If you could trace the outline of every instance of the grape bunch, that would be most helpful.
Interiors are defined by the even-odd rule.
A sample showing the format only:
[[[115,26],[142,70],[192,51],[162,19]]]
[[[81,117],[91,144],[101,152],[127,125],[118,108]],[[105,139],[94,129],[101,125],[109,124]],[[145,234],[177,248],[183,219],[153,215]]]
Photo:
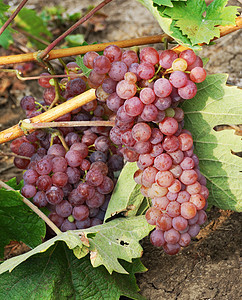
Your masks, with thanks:
[[[37,207],[47,207],[50,211],[49,218],[63,231],[87,228],[102,223],[116,179],[113,173],[123,168],[123,158],[118,147],[113,146],[109,138],[110,127],[94,126],[91,127],[62,127],[58,131],[49,129],[45,130],[38,130],[26,136],[14,140],[10,146],[11,151],[23,157],[15,157],[14,162],[16,167],[25,171],[23,175],[24,185],[21,191],[22,195],[31,199]],[[51,80],[44,77],[39,79],[40,86],[44,87],[43,100],[37,102],[33,96],[24,96],[19,104],[25,110],[27,117],[33,117],[45,111],[55,98],[55,89],[51,84]],[[95,100],[62,116],[54,121],[78,121],[101,120],[108,117],[109,111],[105,104]],[[71,78],[71,74],[80,69],[74,62],[67,64],[71,80],[65,79],[60,81],[60,93],[66,101],[86,90],[86,82],[81,78]],[[65,148],[61,142],[59,135],[64,139]],[[46,72],[41,75],[51,75]]]
[[[173,255],[179,252],[180,248],[188,245],[193,237],[199,233],[200,227],[206,220],[205,210],[207,206],[208,191],[205,178],[199,171],[199,161],[194,151],[192,135],[188,130],[183,129],[184,123],[184,111],[177,105],[187,99],[191,99],[196,95],[197,89],[196,84],[205,80],[206,75],[201,58],[189,49],[178,54],[172,50],[158,51],[150,47],[142,49],[139,54],[131,50],[122,51],[119,47],[113,45],[106,47],[102,55],[92,51],[85,54],[83,61],[86,67],[92,69],[87,82],[90,87],[96,88],[96,95],[98,100],[105,102],[110,110],[116,113],[115,126],[110,131],[109,135],[112,142],[117,145],[123,147],[120,151],[127,162],[137,162],[138,169],[134,175],[134,180],[141,185],[141,193],[152,200],[152,206],[146,211],[146,219],[149,224],[157,226],[155,230],[151,233],[150,238],[152,244],[158,247],[162,247],[167,254]]]

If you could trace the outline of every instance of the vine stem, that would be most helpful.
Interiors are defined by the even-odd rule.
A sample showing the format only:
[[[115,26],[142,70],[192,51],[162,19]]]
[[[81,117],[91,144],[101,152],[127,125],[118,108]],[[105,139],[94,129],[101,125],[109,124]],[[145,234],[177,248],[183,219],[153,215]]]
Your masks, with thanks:
[[[14,153],[7,153],[9,152],[6,153],[2,151],[0,151],[0,156],[5,157],[3,156],[15,157],[23,159],[31,160],[31,158],[29,157],[18,155]]]
[[[98,126],[111,127],[115,126],[115,122],[113,121],[73,121],[53,122],[33,123],[26,122],[24,120],[19,123],[21,123],[20,128],[21,126],[22,130],[27,130],[27,131],[35,129],[33,130],[48,128],[68,127],[72,127],[89,126]],[[0,154],[1,156],[1,151]]]
[[[62,40],[76,29],[78,28],[78,26],[82,24],[95,14],[95,13],[107,4],[111,2],[113,0],[104,0],[98,5],[94,8],[87,14],[83,17],[66,31],[55,40],[42,51],[38,57],[41,59],[44,59],[53,48]]]
[[[29,0],[25,0],[21,1],[21,2],[17,8],[14,12],[4,24],[0,29],[0,36],[17,15],[23,7],[27,2]]]
[[[50,51],[46,60],[51,60],[55,59],[83,54],[90,51],[102,51],[109,45],[115,44],[121,48],[143,45],[159,43],[163,42],[166,37],[170,41],[174,40],[166,34],[160,34],[162,35],[157,35],[146,37],[132,39],[120,41],[98,44],[75,47],[63,49],[59,49]],[[37,61],[38,52],[29,53],[16,55],[4,56],[0,57],[0,65],[5,65],[18,63],[22,63],[30,61]],[[236,17],[236,25],[226,26],[217,26],[220,30],[220,37],[221,37],[238,30],[242,28],[242,17]],[[185,47],[183,46],[177,46],[180,47]]]
[[[29,119],[31,123],[49,122],[54,120],[63,115],[83,105],[96,99],[95,93],[95,89],[91,89],[75,97],[39,115]],[[10,141],[24,135],[24,131],[18,126],[20,125],[15,125],[1,132],[0,133],[0,144],[1,144],[5,142]]]
[[[22,199],[24,203],[38,215],[57,235],[61,233],[62,233],[58,227],[45,215],[42,211],[29,200],[22,195],[20,194],[23,199]],[[0,187],[7,189],[5,190],[16,191],[8,185],[2,181],[0,179]]]

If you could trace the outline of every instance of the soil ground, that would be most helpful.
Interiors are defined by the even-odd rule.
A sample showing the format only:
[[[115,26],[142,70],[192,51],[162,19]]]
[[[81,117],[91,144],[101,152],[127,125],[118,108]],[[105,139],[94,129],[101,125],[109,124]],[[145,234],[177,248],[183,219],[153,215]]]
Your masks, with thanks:
[[[208,213],[208,220],[193,243],[174,257],[167,256],[162,250],[152,246],[147,238],[142,241],[144,252],[142,260],[148,271],[137,276],[142,295],[151,300],[171,300],[175,299],[182,300],[236,300],[241,298],[241,291],[240,287],[241,281],[240,263],[241,235],[241,224],[242,218],[240,214],[230,211],[222,211],[213,207]],[[107,15],[104,25],[105,29],[95,33],[89,25],[88,31],[82,27],[79,31],[85,34],[87,43],[113,41],[162,33],[160,28],[149,12],[145,8],[135,1],[121,0],[115,0],[108,5],[101,11]],[[203,49],[200,55],[210,59],[206,67],[209,73],[229,73],[228,83],[242,87],[241,71],[242,67],[242,40],[240,32],[236,32],[218,40],[215,45]],[[35,82],[21,83],[10,76],[7,81],[5,76],[0,78],[0,131],[15,124],[23,117],[19,107],[19,101],[23,95],[41,95],[41,91]],[[20,171],[16,170],[13,165],[13,159],[5,157],[0,160],[0,176],[3,181],[16,176],[20,179],[22,175]],[[65,0],[61,5],[65,7],[68,13],[82,11],[91,4],[95,5],[99,1],[91,1]],[[46,1],[31,0],[29,5],[35,9],[40,9],[46,5]],[[230,1],[231,5],[240,5],[241,1]],[[1,150],[7,151],[9,144],[1,146]],[[51,0],[52,5],[60,4],[57,0]],[[41,72],[38,67],[30,75]],[[154,45],[158,49],[162,49],[162,45]],[[12,1],[13,6],[18,1]]]

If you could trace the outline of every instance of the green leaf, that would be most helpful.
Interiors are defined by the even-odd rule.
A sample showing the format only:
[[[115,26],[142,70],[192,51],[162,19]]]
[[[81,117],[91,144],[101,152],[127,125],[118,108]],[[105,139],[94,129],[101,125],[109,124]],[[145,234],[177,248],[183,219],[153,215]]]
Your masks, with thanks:
[[[11,33],[12,31],[9,26],[8,26],[1,35],[0,38],[0,46],[4,47],[6,50],[13,42],[12,33]],[[8,19],[5,14],[8,10],[10,7],[10,6],[3,3],[3,0],[0,0],[0,28],[2,27],[7,20]]]
[[[90,73],[92,70],[86,67],[83,62],[83,56],[77,56],[76,58],[76,62],[77,64],[81,69],[84,75],[84,76],[88,77]]]
[[[176,21],[174,25],[180,29],[182,34],[187,36],[193,45],[200,43],[208,43],[215,37],[219,37],[220,33],[219,28],[214,26],[221,25],[235,25],[236,12],[238,7],[234,6],[225,7],[228,1],[229,0],[215,0],[207,7],[204,0],[187,0],[187,2],[178,2],[174,3],[172,8],[167,7],[163,13],[163,15],[171,18]]]
[[[141,257],[143,251],[138,241],[147,236],[154,226],[149,225],[143,216],[138,217],[124,218],[116,219],[102,225],[92,227],[88,229],[71,231],[59,234],[55,237],[40,245],[28,252],[13,258],[7,260],[0,265],[0,274],[11,270],[33,255],[45,251],[55,243],[59,241],[64,241],[73,252],[77,258],[81,258],[85,256],[90,248],[91,254],[91,261],[94,267],[104,265],[111,274],[113,270],[120,273],[127,273],[117,259],[122,259],[131,262],[133,258]]]
[[[84,256],[88,253],[87,248],[89,246],[88,242],[85,237],[82,241],[80,237],[77,232],[72,231],[69,231],[59,234],[53,238],[37,246],[37,247],[30,251],[21,255],[11,258],[3,262],[0,266],[0,274],[1,274],[7,271],[11,272],[13,269],[33,255],[44,252],[52,246],[57,242],[60,241],[64,241],[70,249],[74,249],[77,254],[78,252],[80,258]],[[83,250],[82,254],[84,255],[80,255]]]
[[[50,37],[51,39],[52,35],[50,31],[49,31],[46,25],[41,18],[37,15],[35,10],[24,8],[23,8],[16,17],[15,20],[16,25],[22,29],[23,30],[29,33],[33,36],[37,37],[44,40],[48,42],[48,38],[47,40],[46,37]],[[29,38],[32,43],[36,45],[39,49],[44,49],[46,46],[40,42],[37,41],[33,38]]]
[[[173,7],[173,5],[172,1],[188,1],[186,0],[153,0],[153,3],[158,5],[160,6],[164,6]]]
[[[136,163],[126,163],[121,172],[117,182],[108,206],[105,216],[104,220],[106,221],[108,218],[112,217],[117,214],[127,212],[129,216],[135,215],[138,209],[141,204],[144,197],[142,195],[139,191],[141,187],[137,185],[133,178],[134,173],[138,168]]]
[[[144,213],[148,210],[147,209],[151,207],[152,203],[151,204],[151,199],[145,197],[143,200],[143,201],[139,208],[137,212],[137,215],[141,215],[146,214]]]
[[[163,12],[165,7],[164,6],[160,6],[154,5],[153,0],[136,0],[139,2],[147,8],[158,22],[163,31],[168,35],[174,38],[177,42],[177,43],[187,45],[191,45],[191,41],[185,36],[183,35],[179,29],[175,27],[174,29],[172,26],[172,20],[169,16],[163,15]]]
[[[214,205],[222,209],[228,209],[238,211],[242,211],[242,195],[241,191],[242,173],[242,158],[232,154],[230,150],[237,151],[241,151],[241,137],[234,135],[230,130],[225,130],[217,132],[213,129],[215,125],[228,124],[242,124],[242,90],[235,87],[226,86],[227,74],[208,75],[205,81],[197,85],[198,89],[197,94],[193,99],[185,101],[181,106],[185,112],[185,127],[190,130],[193,136],[195,148],[195,152],[198,156],[200,161],[200,169],[202,173],[207,179],[207,186],[210,192],[209,203]]]
[[[102,225],[91,228],[83,231],[88,234],[88,232],[92,233],[95,228],[96,233],[97,232],[94,238],[89,239],[91,254],[90,256],[92,265],[95,267],[102,265],[104,265],[109,272],[115,271],[119,273],[128,273],[119,263],[118,259],[122,259],[131,262],[132,258],[136,258],[141,257],[143,252],[142,248],[138,242],[140,240],[149,234],[149,232],[155,227],[148,224],[144,216],[135,216],[137,217],[122,218],[118,218],[111,221]]]
[[[22,198],[18,191],[8,191],[4,189],[0,189],[0,226],[1,230],[0,245],[0,257],[3,257],[4,248],[9,242],[14,240],[23,242],[31,248],[35,247],[41,243],[42,239],[45,235],[46,229],[44,221],[37,216],[27,205],[23,203]],[[16,179],[12,179],[9,183],[10,186],[17,187]]]
[[[0,299],[9,299],[13,300],[26,299],[34,300],[67,299],[74,299],[79,300],[83,299],[90,300],[107,299],[118,300],[121,295],[134,299],[145,299],[137,293],[138,289],[134,274],[138,272],[143,272],[146,270],[139,260],[134,260],[133,264],[121,263],[129,273],[128,275],[114,273],[111,275],[106,271],[104,267],[93,268],[88,257],[77,259],[64,243],[59,242],[46,251],[45,253],[34,255],[10,273],[5,273],[0,276]]]
[[[84,35],[82,34],[74,34],[72,35],[68,35],[65,39],[67,42],[69,47],[74,47],[82,45],[84,42]]]

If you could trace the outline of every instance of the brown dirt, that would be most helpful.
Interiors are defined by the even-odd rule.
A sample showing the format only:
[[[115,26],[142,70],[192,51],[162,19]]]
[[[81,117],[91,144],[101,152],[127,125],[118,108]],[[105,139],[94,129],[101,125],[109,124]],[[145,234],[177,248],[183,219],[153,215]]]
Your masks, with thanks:
[[[152,246],[147,238],[142,241],[144,251],[143,262],[149,271],[137,276],[142,295],[151,300],[161,299],[170,300],[176,299],[183,300],[236,300],[241,298],[240,285],[241,280],[240,263],[241,225],[241,214],[229,211],[222,211],[213,207],[208,214],[208,221],[192,244],[174,257],[167,256],[163,251]],[[160,28],[149,12],[136,1],[116,0],[105,7],[102,11],[108,16],[106,20],[106,28],[100,32],[93,32],[91,26],[87,31],[82,28],[78,31],[85,33],[87,42],[105,42],[162,33]],[[242,66],[241,52],[242,44],[241,32],[236,32],[220,39],[215,45],[203,49],[201,53],[203,57],[208,56],[210,60],[206,67],[209,73],[229,73],[229,84],[242,86],[241,72]],[[11,83],[4,91],[0,91],[0,130],[6,128],[18,122],[24,116],[19,107],[19,102],[22,96],[26,94],[41,95],[40,91],[35,82],[26,83],[23,87],[17,88],[12,77]],[[0,158],[0,175],[2,180],[6,180],[16,176],[21,179],[22,173],[13,167],[12,158]],[[101,1],[88,1],[68,0],[61,3],[66,8],[68,13],[82,11],[90,4],[96,4]],[[46,0],[31,1],[31,7],[39,9],[46,5]],[[1,145],[1,150],[7,151],[9,144]],[[233,5],[239,5],[239,1],[229,1]],[[58,0],[52,0],[52,4],[59,4]],[[155,45],[159,50],[163,45]],[[36,72],[42,72],[38,68]]]

